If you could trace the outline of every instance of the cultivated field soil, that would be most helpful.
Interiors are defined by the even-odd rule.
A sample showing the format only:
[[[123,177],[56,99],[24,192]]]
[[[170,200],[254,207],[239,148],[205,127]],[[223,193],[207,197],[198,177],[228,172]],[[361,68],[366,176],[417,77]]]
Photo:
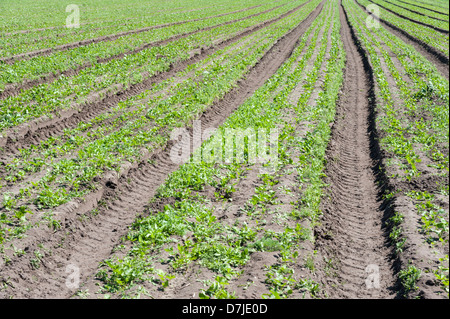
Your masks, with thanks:
[[[200,0],[105,0],[81,1],[75,5],[62,0],[24,1],[3,0],[0,4],[0,293],[1,299],[273,299],[449,299],[449,3],[444,0],[280,0],[276,1]]]

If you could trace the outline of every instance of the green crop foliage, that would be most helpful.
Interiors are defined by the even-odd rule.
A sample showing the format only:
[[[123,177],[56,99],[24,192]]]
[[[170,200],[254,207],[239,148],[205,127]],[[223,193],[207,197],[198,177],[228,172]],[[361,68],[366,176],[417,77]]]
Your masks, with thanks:
[[[56,13],[50,14],[30,0],[24,0],[20,6],[11,0],[4,0],[0,6],[0,91],[18,90],[13,94],[0,97],[0,143],[7,137],[7,144],[0,156],[0,250],[8,263],[13,259],[4,250],[25,258],[33,270],[42,271],[46,256],[38,250],[15,249],[32,228],[48,225],[48,235],[67,236],[79,226],[100,218],[122,186],[134,188],[135,179],[125,175],[130,164],[153,165],[159,160],[142,156],[170,146],[170,132],[179,128],[195,129],[195,121],[233,90],[245,83],[251,71],[274,46],[321,4],[322,0],[243,1],[181,0],[176,3],[159,0],[152,1],[152,13],[139,1],[129,0],[126,11],[119,0],[82,5],[83,22],[78,30],[62,27],[64,4],[55,0],[46,0]],[[295,48],[276,71],[268,64],[272,77],[258,85],[226,118],[189,158],[159,186],[149,204],[129,226],[128,231],[111,255],[99,265],[96,277],[104,297],[138,298],[143,295],[153,298],[151,289],[166,292],[187,278],[201,277],[204,270],[209,276],[197,293],[200,299],[232,299],[241,297],[232,288],[254,261],[271,260],[263,269],[264,298],[323,297],[327,292],[314,278],[319,270],[315,252],[306,251],[315,243],[315,227],[320,225],[326,186],[327,151],[346,66],[346,54],[341,37],[341,1],[326,1],[319,15],[296,41]],[[395,213],[386,222],[393,251],[398,259],[410,251],[408,215],[396,212],[396,198],[401,195],[413,203],[423,242],[439,252],[448,245],[448,211],[441,195],[448,196],[448,176],[449,90],[448,81],[435,66],[412,47],[384,28],[368,29],[366,6],[371,3],[382,5],[380,16],[448,56],[448,35],[399,17],[390,10],[437,28],[448,29],[448,5],[441,1],[343,0],[342,5],[373,71],[375,93],[374,110],[376,137],[391,180],[399,188],[386,190],[384,199],[393,204]],[[423,270],[410,263],[398,272],[398,276],[406,296],[415,292]],[[437,263],[431,271],[444,292],[448,293],[448,255],[436,254]],[[91,212],[77,215],[71,206],[100,191],[106,186],[107,201],[103,198]],[[27,134],[17,150],[10,146],[23,130],[54,120],[54,133],[40,132]],[[63,113],[82,110],[77,124],[62,119]],[[439,181],[428,191],[418,191],[424,178]],[[333,275],[334,259],[324,258],[326,275]],[[120,188],[104,180],[112,174],[119,177]],[[88,43],[83,41],[122,33],[119,37]],[[81,298],[93,296],[87,289],[71,293]],[[64,222],[57,217],[61,211],[72,215]],[[427,16],[411,12],[420,5]],[[48,52],[27,57],[29,53],[50,48]],[[254,280],[248,280],[243,289],[253,289]],[[303,8],[276,20],[302,4]],[[246,132],[243,140],[233,133]],[[12,57],[19,58],[14,62],[2,62]],[[232,142],[231,155],[225,141]]]

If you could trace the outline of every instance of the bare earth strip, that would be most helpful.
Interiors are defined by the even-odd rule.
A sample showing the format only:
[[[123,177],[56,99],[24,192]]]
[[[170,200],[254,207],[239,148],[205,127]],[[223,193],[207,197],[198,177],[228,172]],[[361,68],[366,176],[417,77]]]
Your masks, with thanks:
[[[388,246],[387,233],[382,224],[388,211],[380,197],[381,190],[377,185],[377,169],[378,163],[374,141],[373,124],[371,120],[373,106],[368,100],[373,97],[373,88],[368,63],[364,63],[345,15],[342,5],[339,12],[342,26],[341,33],[347,56],[344,83],[337,107],[336,120],[332,129],[332,135],[327,154],[326,182],[329,186],[329,197],[323,204],[324,215],[321,227],[316,231],[317,239],[316,246],[323,256],[333,264],[336,272],[334,277],[324,276],[324,285],[328,287],[329,298],[395,298],[395,281],[392,256],[392,251]],[[377,278],[369,276],[379,274]]]
[[[12,296],[22,298],[69,298],[73,292],[66,285],[67,272],[66,266],[70,264],[80,266],[81,282],[88,282],[87,288],[96,284],[92,279],[100,261],[108,257],[121,236],[126,234],[128,225],[132,223],[137,213],[142,211],[158,187],[166,179],[169,174],[180,166],[169,159],[170,145],[158,154],[149,155],[151,162],[145,160],[125,168],[127,172],[119,180],[113,177],[106,182],[104,194],[84,205],[95,207],[97,202],[101,198],[106,205],[100,208],[97,216],[87,223],[80,222],[74,213],[67,215],[65,226],[67,235],[64,230],[54,234],[44,242],[45,246],[52,246],[52,255],[43,258],[40,269],[32,270],[29,261],[30,256],[22,256],[22,260],[16,260],[2,269],[2,277],[11,284],[6,291],[0,292],[0,297]],[[279,40],[250,71],[246,79],[241,81],[240,86],[227,93],[223,99],[217,102],[199,118],[208,127],[219,127],[233,111],[250,96],[271,76],[275,73],[285,60],[289,58],[298,43],[301,36],[307,29],[323,8],[323,1],[310,15],[295,28]],[[36,249],[37,242],[27,248],[29,250]],[[90,291],[96,291],[95,287]]]

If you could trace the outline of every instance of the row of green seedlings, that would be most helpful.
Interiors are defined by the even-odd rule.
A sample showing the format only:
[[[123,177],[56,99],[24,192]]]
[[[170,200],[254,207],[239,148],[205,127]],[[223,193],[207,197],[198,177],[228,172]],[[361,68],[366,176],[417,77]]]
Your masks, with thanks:
[[[379,8],[379,18],[387,21],[400,29],[404,30],[411,35],[415,37],[446,55],[448,55],[449,37],[435,30],[417,24],[408,20],[401,18],[394,14],[382,8]],[[367,0],[353,0],[357,3],[365,7],[365,8],[372,3]]]
[[[404,16],[423,23],[445,30],[449,30],[449,26],[448,17],[441,16],[441,19],[448,19],[445,21],[434,19],[422,14],[418,14],[410,11],[401,7],[382,0],[371,0],[373,3],[381,5],[387,9],[391,10]]]
[[[448,157],[439,149],[439,145],[443,145],[448,147],[449,129],[448,123],[449,115],[448,111],[449,95],[449,86],[448,82],[436,69],[432,64],[411,47],[407,45],[399,39],[388,32],[384,29],[380,29],[377,33],[380,37],[396,55],[406,73],[411,80],[413,87],[406,87],[397,72],[396,77],[397,81],[401,86],[401,91],[406,101],[407,109],[404,113],[412,116],[416,113],[422,113],[429,115],[425,124],[423,118],[417,122],[410,128],[413,141],[423,145],[422,149],[434,163],[435,169],[444,170],[448,165]]]
[[[155,26],[201,19],[221,19],[223,17],[213,18],[218,15],[227,14],[262,4],[254,0],[244,3],[236,1],[230,3],[225,7],[221,7],[212,5],[212,1],[207,2],[203,5],[199,6],[193,3],[191,9],[201,9],[188,12],[181,10],[170,11],[170,8],[165,12],[152,13],[139,19],[120,21],[119,16],[115,23],[109,22],[111,17],[105,19],[106,23],[100,21],[94,24],[65,30],[57,29],[46,30],[43,32],[33,32],[4,37],[1,55],[3,57],[8,57],[24,53],[82,41],[104,36],[113,35],[122,32],[132,31],[144,28]],[[86,13],[84,9],[80,14],[81,21],[87,21]],[[250,14],[258,12],[260,8],[256,8],[248,11]],[[31,41],[38,37],[42,41]],[[262,5],[268,8],[267,3]],[[127,15],[132,13],[127,10]]]
[[[294,163],[294,170],[297,175],[298,182],[297,186],[301,192],[301,198],[293,202],[294,210],[290,212],[290,217],[297,219],[310,219],[310,228],[302,228],[297,225],[301,232],[301,240],[309,240],[314,242],[313,228],[318,224],[321,216],[320,205],[325,185],[323,181],[325,164],[325,153],[331,133],[330,126],[334,119],[336,103],[343,78],[343,70],[345,63],[345,53],[340,37],[340,26],[339,15],[335,4],[333,8],[335,17],[331,36],[332,40],[330,54],[330,59],[326,61],[326,70],[324,84],[315,105],[308,103],[323,64],[327,48],[326,41],[322,43],[320,50],[312,70],[307,74],[302,93],[295,108],[296,112],[295,124],[309,123],[308,131],[305,136],[298,136],[296,125],[286,127],[282,134],[285,139],[281,139],[285,150],[279,151],[283,160],[280,164],[281,174],[286,173],[285,167]],[[318,297],[320,290],[319,285],[310,279],[300,280],[300,285],[291,277],[294,272],[293,266],[298,264],[296,251],[299,247],[294,245],[291,249],[290,254],[285,252],[281,254],[281,263],[269,268],[266,281],[270,287],[270,293],[264,296],[268,298],[285,298],[293,293],[292,287],[299,288],[304,291],[308,291],[311,297]],[[305,258],[305,265],[314,274],[314,253]],[[285,105],[288,104],[287,95],[277,96],[277,102]],[[294,158],[288,153],[293,150],[299,153],[298,158]],[[326,271],[329,272],[334,267],[329,260]],[[321,294],[326,297],[326,290]],[[272,181],[271,186],[275,185],[275,181]]]
[[[155,274],[162,274],[153,266],[161,249],[170,243],[172,247],[165,249],[173,255],[169,260],[174,272],[187,269],[192,262],[198,260],[201,265],[219,273],[214,281],[205,281],[207,288],[201,291],[200,298],[236,298],[235,294],[227,291],[226,286],[233,277],[239,276],[251,253],[255,251],[281,251],[280,264],[267,267],[266,282],[271,292],[263,297],[276,298],[288,297],[294,289],[308,289],[314,296],[319,286],[311,280],[294,280],[291,267],[296,263],[298,243],[312,237],[311,230],[305,230],[298,222],[294,228],[287,227],[281,232],[266,231],[259,225],[264,225],[262,218],[270,206],[276,204],[273,187],[278,183],[276,175],[261,173],[260,178],[263,184],[256,189],[255,193],[242,210],[247,216],[249,222],[240,227],[239,220],[229,227],[218,222],[214,213],[207,208],[211,206],[211,199],[202,195],[202,190],[211,187],[216,188],[215,199],[229,200],[230,194],[237,191],[234,186],[245,173],[247,166],[237,163],[225,165],[201,162],[184,164],[177,172],[173,173],[158,191],[156,198],[160,200],[175,198],[175,204],[166,205],[162,211],[135,221],[127,237],[134,245],[125,257],[117,260],[109,259],[103,263],[110,269],[99,270],[98,277],[104,281],[102,292],[116,293],[121,292],[123,297],[129,297],[128,290],[145,281],[155,281]],[[294,221],[307,216],[313,219],[318,213],[322,184],[323,159],[329,133],[329,124],[334,118],[334,106],[342,80],[343,50],[339,42],[339,27],[335,26],[333,32],[333,48],[328,62],[325,86],[315,109],[309,111],[317,124],[312,133],[302,139],[295,138],[295,128],[287,124],[280,135],[278,165],[282,168],[293,163],[287,149],[297,147],[302,151],[297,169],[298,173],[306,184],[303,199],[294,204],[299,206],[289,214]],[[299,76],[307,63],[300,63],[294,73],[288,74],[302,50],[297,50],[275,75],[230,117],[220,130],[221,134],[231,128],[274,128],[281,120],[280,115],[283,109],[292,107],[288,101],[288,95],[301,80]],[[309,79],[313,81],[326,51],[322,47],[321,52]],[[210,144],[221,140],[219,133],[202,147],[210,152]],[[186,235],[188,231],[192,232],[194,240],[184,237],[183,244],[175,238]],[[298,109],[308,108],[307,99],[300,99]],[[202,209],[207,218],[199,218],[193,207]],[[304,62],[311,57],[315,46],[309,46]],[[314,82],[307,82],[305,89],[314,87]],[[166,274],[164,278],[174,278],[174,273]],[[165,289],[169,284],[167,280],[161,283]],[[252,229],[248,225],[252,221],[256,226]],[[284,88],[274,96],[279,87]],[[300,48],[307,38],[306,33]],[[259,233],[265,234],[258,238]]]
[[[406,160],[407,164],[404,167],[405,177],[409,180],[416,176],[417,177],[420,173],[417,169],[417,163],[421,161],[418,155],[415,153],[414,148],[407,134],[406,128],[403,127],[403,121],[401,118],[400,110],[396,107],[390,87],[385,74],[381,72],[375,72],[377,81],[381,97],[384,102],[379,116],[377,122],[381,130],[385,131],[385,135],[380,142],[382,146],[395,155],[398,160],[402,162]],[[377,53],[377,50],[382,50],[381,45],[377,42],[373,43],[373,39],[369,39],[363,31],[364,25],[358,25],[354,20],[354,13],[353,11],[350,20],[358,35],[369,54],[372,63],[376,71],[381,70],[381,60]],[[352,9],[356,9],[354,5]]]
[[[2,214],[2,241],[11,233],[16,237],[21,235],[28,228],[24,227],[7,228],[15,223],[10,218],[16,215],[20,216],[30,212],[33,203],[39,211],[54,208],[76,197],[81,197],[97,187],[95,180],[107,170],[119,170],[121,163],[126,160],[132,162],[139,159],[141,149],[145,147],[150,150],[164,143],[168,138],[161,130],[166,131],[182,125],[192,119],[212,104],[214,100],[219,99],[237,83],[247,72],[249,68],[257,63],[265,52],[274,44],[276,40],[298,24],[298,19],[304,19],[309,12],[301,12],[290,19],[286,19],[266,29],[260,41],[256,42],[254,47],[231,57],[229,64],[219,65],[211,64],[203,74],[203,81],[198,83],[186,83],[187,85],[170,98],[161,100],[154,104],[152,100],[148,102],[149,111],[134,122],[130,123],[116,132],[86,145],[78,154],[76,158],[63,160],[54,165],[51,170],[39,182],[33,182],[29,188],[22,188],[19,194],[5,202]],[[150,126],[150,128],[144,130],[140,128]],[[173,108],[177,104],[181,108]]]
[[[412,143],[405,136],[416,133],[419,137],[427,135],[426,128],[427,127],[417,122],[412,125],[410,125],[406,135],[406,130],[403,126],[399,124],[400,114],[396,113],[393,109],[392,99],[390,89],[385,76],[381,68],[381,62],[372,44],[376,44],[379,50],[382,50],[380,43],[372,36],[368,40],[365,35],[374,35],[370,32],[363,33],[360,29],[360,26],[365,26],[364,22],[361,17],[358,24],[353,19],[359,15],[353,11],[350,19],[365,47],[369,53],[372,65],[374,68],[376,79],[380,89],[381,97],[384,101],[383,109],[384,119],[380,121],[380,127],[385,133],[390,134],[387,139],[382,139],[381,144],[386,150],[401,158],[404,157],[408,163],[409,174],[405,175],[409,181],[421,174],[414,165],[414,161],[420,161],[419,157],[415,155]],[[389,55],[383,52],[383,57],[402,95],[407,109],[409,104],[413,110],[418,99],[424,98],[408,87],[395,68]],[[401,224],[404,217],[397,212],[389,221],[392,227],[390,236],[395,246],[395,250],[397,254],[401,254],[406,242],[406,238],[402,236],[402,229]],[[402,281],[406,294],[413,290],[417,289],[416,283],[420,276],[420,270],[413,265],[409,265],[408,267],[400,272],[399,276]],[[442,76],[436,75],[431,79],[438,80],[437,84],[444,84],[440,86],[440,98],[446,98],[442,91],[448,91],[448,80],[446,86],[443,82]],[[415,90],[422,89],[426,82],[422,80],[421,82],[417,76],[413,78],[418,82]],[[442,157],[431,157],[438,162],[437,168],[444,168],[441,161]],[[430,143],[434,147],[433,139],[427,138],[425,143],[426,148],[430,149]],[[443,235],[448,237],[448,225],[437,223],[447,230],[447,236],[444,231]],[[395,196],[395,190],[394,193],[385,195],[389,197]],[[440,152],[435,148],[432,153],[433,154]],[[387,42],[392,49],[394,44]],[[413,56],[411,48],[407,51]],[[409,72],[413,74],[414,70],[410,68]],[[409,128],[415,124],[415,130]],[[420,142],[420,139],[416,138],[414,142]],[[400,39],[395,45],[400,45]],[[379,30],[378,34],[382,34]],[[417,56],[414,60],[418,60]],[[446,95],[448,100],[448,92]]]
[[[198,48],[211,46],[213,41],[220,39],[228,39],[241,32],[245,28],[265,21],[268,16],[262,15],[251,19],[201,32],[162,46],[150,48],[133,55],[129,55],[122,59],[110,61],[106,63],[96,64],[92,67],[84,70],[74,77],[61,77],[51,84],[43,84],[32,88],[16,96],[7,98],[0,101],[0,132],[6,128],[10,128],[20,124],[45,115],[50,116],[57,111],[70,108],[73,104],[77,105],[81,103],[94,92],[101,92],[105,94],[105,90],[117,90],[118,85],[124,90],[131,85],[139,83],[155,74],[169,70],[173,64],[189,59],[190,53]],[[281,12],[277,10],[268,13],[269,17],[277,17]],[[304,9],[310,10],[309,6]]]
[[[449,91],[448,80],[444,79],[435,68],[431,67],[431,63],[421,56],[412,48],[406,45],[402,41],[383,29],[379,29],[376,33],[397,56],[407,74],[412,81],[413,87],[409,87],[395,68],[388,53],[383,51],[384,58],[399,88],[406,107],[406,112],[413,115],[421,110],[432,119],[424,122],[423,118],[413,123],[408,123],[408,133],[411,137],[412,143],[422,145],[421,150],[435,163],[433,166],[444,176],[448,176],[448,157],[437,146],[442,145],[448,149],[448,140],[449,136],[448,119]],[[435,200],[437,194],[432,194],[425,192],[412,191],[405,194],[417,202],[415,206],[422,219],[422,233],[426,235],[427,242],[433,245],[439,243],[444,250],[448,240],[449,233],[448,214]],[[448,293],[448,264],[448,254],[439,260],[442,264],[438,266],[438,270],[433,271],[443,288]],[[401,252],[406,239],[401,237],[401,229],[397,224],[403,216],[394,216],[394,226],[391,238],[396,241],[397,251]],[[448,185],[439,185],[439,193],[444,196],[448,193]],[[372,41],[376,44],[377,40],[372,37]]]
[[[76,47],[69,50],[61,51],[56,52],[47,56],[39,56],[24,60],[18,61],[11,65],[7,64],[0,65],[0,85],[21,83],[25,80],[33,80],[52,73],[62,72],[91,64],[95,64],[100,60],[110,58],[117,55],[131,53],[135,50],[149,44],[210,27],[218,26],[218,25],[247,17],[253,14],[260,13],[275,7],[267,5],[252,10],[226,15],[222,17],[199,21],[189,22],[179,25],[169,26],[140,33],[124,36],[112,41],[94,43],[84,46]],[[277,15],[267,15],[265,19],[269,19]],[[47,41],[43,41],[43,44],[47,45]]]
[[[448,17],[449,11],[449,5],[447,1],[443,0],[434,1],[430,0],[415,1],[411,0],[401,0],[413,5],[418,6],[426,8],[430,10],[439,11],[439,12],[447,15]]]

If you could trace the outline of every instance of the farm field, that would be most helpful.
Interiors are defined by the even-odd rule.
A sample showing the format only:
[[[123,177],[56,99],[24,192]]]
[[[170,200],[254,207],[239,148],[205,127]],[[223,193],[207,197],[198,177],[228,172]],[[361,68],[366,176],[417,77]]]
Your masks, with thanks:
[[[3,0],[0,8],[0,299],[134,299],[449,299],[449,2],[441,0],[289,0],[268,1],[208,0],[86,0],[75,3],[57,0],[27,1]]]

